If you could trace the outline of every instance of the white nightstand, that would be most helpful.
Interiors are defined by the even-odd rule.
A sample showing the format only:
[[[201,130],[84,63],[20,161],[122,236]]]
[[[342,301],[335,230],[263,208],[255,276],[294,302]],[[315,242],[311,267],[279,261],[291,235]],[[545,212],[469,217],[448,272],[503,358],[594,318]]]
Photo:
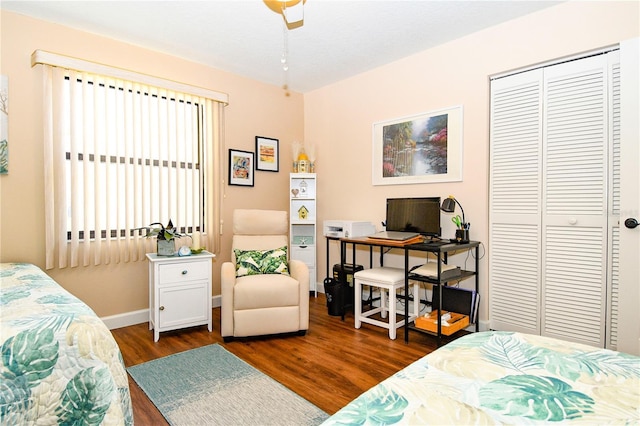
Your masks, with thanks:
[[[149,260],[149,330],[154,329],[154,342],[159,341],[159,332],[206,324],[210,333],[212,329],[212,264],[213,254],[204,251],[201,253],[188,256],[159,256],[155,253],[150,253],[146,255]]]

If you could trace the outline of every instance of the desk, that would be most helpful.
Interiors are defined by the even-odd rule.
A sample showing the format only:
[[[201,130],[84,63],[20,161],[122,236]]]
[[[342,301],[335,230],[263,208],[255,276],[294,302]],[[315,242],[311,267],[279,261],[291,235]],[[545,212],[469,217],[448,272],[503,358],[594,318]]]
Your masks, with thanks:
[[[341,245],[341,264],[344,265],[346,258],[347,245],[352,244],[353,261],[355,265],[356,245],[362,245],[370,247],[370,268],[373,263],[373,247],[380,247],[380,265],[383,266],[384,249],[391,249],[396,248],[404,250],[405,288],[404,295],[408,299],[410,279],[428,283],[439,286],[446,285],[450,281],[460,281],[475,276],[475,292],[479,291],[478,272],[479,264],[478,249],[481,242],[473,241],[466,243],[449,243],[442,245],[431,244],[427,242],[413,243],[407,243],[364,237],[357,238],[328,238],[339,240]],[[447,263],[449,256],[459,252],[467,252],[471,250],[475,250],[475,267],[473,271],[462,270],[460,275],[445,280],[441,279],[441,262]],[[437,278],[430,278],[409,273],[409,258],[412,251],[431,253],[435,255],[438,263]],[[409,338],[409,307],[408,300],[405,300],[405,317],[404,336],[407,343]],[[436,335],[440,346],[442,339],[442,333],[441,324],[439,323]],[[438,316],[442,307],[442,297],[443,291],[439,291]],[[327,270],[328,272],[329,247],[327,241]],[[432,334],[424,330],[413,328],[417,331]],[[476,319],[476,332],[480,328]]]
[[[430,283],[439,286],[446,285],[450,281],[460,281],[471,277],[475,277],[475,290],[477,294],[479,290],[478,272],[479,268],[479,247],[480,243],[476,241],[471,241],[467,243],[453,243],[437,246],[431,245],[427,243],[417,243],[404,246],[405,290],[405,294],[408,294],[409,283],[409,279]],[[460,275],[444,280],[442,278],[442,273],[441,268],[442,262],[446,263],[450,254],[461,251],[468,252],[470,249],[475,251],[475,262],[474,271],[462,270]],[[409,255],[410,251],[421,251],[435,254],[437,263],[437,278],[433,279],[415,274],[409,273]],[[438,346],[441,346],[442,336],[441,322],[439,320],[436,334]],[[440,318],[441,314],[443,291],[439,291],[438,318]],[[405,342],[408,342],[409,329],[409,325],[405,320]],[[405,319],[408,318],[408,305],[405,303]],[[479,323],[476,317],[475,329],[477,333],[479,329]],[[427,331],[421,330],[416,328],[417,331],[428,333]]]

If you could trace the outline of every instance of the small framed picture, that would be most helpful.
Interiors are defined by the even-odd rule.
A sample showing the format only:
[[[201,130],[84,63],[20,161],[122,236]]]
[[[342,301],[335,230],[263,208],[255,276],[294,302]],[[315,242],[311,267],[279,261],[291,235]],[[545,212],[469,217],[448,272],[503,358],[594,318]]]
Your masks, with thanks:
[[[278,172],[279,170],[279,140],[260,136],[255,136],[256,146],[256,153],[257,157],[256,170]]]
[[[252,152],[242,151],[233,149],[229,149],[229,185],[250,186],[254,186],[254,153]]]

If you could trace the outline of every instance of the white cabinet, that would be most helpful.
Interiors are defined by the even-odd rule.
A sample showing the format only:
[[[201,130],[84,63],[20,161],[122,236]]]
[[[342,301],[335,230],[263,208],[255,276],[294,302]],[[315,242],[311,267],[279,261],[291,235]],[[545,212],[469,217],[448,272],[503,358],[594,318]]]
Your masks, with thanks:
[[[160,332],[206,324],[210,333],[212,329],[212,259],[214,255],[205,251],[199,254],[181,257],[159,256],[155,253],[146,254],[149,261],[149,327],[154,330],[154,341],[158,341]]]
[[[308,265],[310,276],[310,290],[317,294],[316,269],[316,226],[317,198],[316,200],[317,181],[315,173],[291,173],[290,176],[290,245],[291,249],[290,258],[302,261]]]

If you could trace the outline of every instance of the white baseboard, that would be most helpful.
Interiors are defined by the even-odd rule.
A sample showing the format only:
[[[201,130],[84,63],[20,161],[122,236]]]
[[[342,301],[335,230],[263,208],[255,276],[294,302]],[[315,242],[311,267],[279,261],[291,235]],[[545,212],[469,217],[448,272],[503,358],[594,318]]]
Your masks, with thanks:
[[[149,321],[149,311],[150,310],[146,309],[135,311],[100,318],[107,326],[110,330],[129,326],[144,323]],[[221,296],[220,295],[212,297],[212,308],[216,308],[221,306]]]
[[[146,309],[114,315],[100,318],[107,326],[110,330],[124,327],[142,323],[148,322],[149,318],[149,311],[150,310]]]
[[[480,320],[479,323],[479,331],[489,331],[490,329],[489,327],[490,321],[486,320]]]

